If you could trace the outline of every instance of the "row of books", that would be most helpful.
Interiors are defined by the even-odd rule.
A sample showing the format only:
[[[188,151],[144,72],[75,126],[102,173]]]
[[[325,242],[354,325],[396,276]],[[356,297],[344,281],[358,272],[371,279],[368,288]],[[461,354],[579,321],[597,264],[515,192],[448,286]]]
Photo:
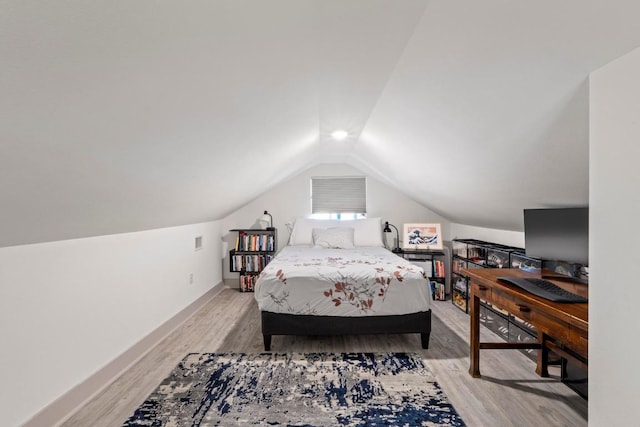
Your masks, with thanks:
[[[241,275],[239,279],[240,283],[240,291],[243,292],[253,292],[255,288],[255,284],[257,280],[258,276],[259,275]]]
[[[236,238],[235,249],[237,251],[275,251],[275,240],[273,234],[248,234],[241,231]]]
[[[236,271],[259,272],[272,260],[273,256],[268,254],[257,254],[255,255],[233,255],[231,258],[231,270]]]
[[[446,300],[445,285],[445,284],[434,281],[430,281],[431,286],[432,294],[434,300]]]
[[[434,263],[434,276],[437,277],[444,277],[446,276],[445,269],[445,264],[443,261],[439,260],[435,260]]]

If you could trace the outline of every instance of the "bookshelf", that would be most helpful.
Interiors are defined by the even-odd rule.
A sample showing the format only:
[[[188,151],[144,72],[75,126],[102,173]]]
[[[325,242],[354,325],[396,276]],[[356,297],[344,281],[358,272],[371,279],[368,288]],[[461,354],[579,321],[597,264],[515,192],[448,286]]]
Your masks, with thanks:
[[[427,250],[411,250],[405,249],[399,254],[405,259],[422,267],[429,278],[432,294],[434,300],[446,300],[446,279],[445,254],[443,251]]]
[[[469,284],[468,276],[462,274],[461,270],[475,268],[515,268],[533,272],[540,271],[543,260],[527,257],[524,249],[473,239],[452,239],[453,248],[451,274],[452,274],[452,301],[455,305],[468,314]]]
[[[242,292],[253,292],[257,278],[266,265],[271,261],[276,251],[276,229],[270,229],[265,230],[259,229],[233,229],[229,231],[236,233],[235,246],[229,253],[229,264],[230,272],[235,272],[239,273],[239,290]]]
[[[452,267],[452,302],[465,313],[469,313],[470,280],[468,276],[463,273],[462,269],[475,269],[494,268],[507,269],[512,268],[532,272],[540,272],[542,261],[538,259],[527,257],[524,249],[475,239],[455,239],[451,242],[453,246]],[[537,340],[537,332],[531,324],[512,314],[481,299],[479,313],[482,324],[502,338],[507,341],[533,342]],[[530,349],[521,350],[534,361],[538,352]]]

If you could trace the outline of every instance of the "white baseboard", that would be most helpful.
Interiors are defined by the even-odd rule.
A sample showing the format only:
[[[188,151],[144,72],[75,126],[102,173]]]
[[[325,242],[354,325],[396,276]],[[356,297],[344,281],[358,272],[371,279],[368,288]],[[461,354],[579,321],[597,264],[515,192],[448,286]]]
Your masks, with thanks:
[[[223,279],[225,286],[226,287],[232,289],[239,289],[239,282],[237,278],[227,278]]]
[[[128,369],[144,356],[163,339],[183,323],[203,306],[225,288],[224,282],[220,282],[200,297],[146,336],[104,367],[88,378],[62,395],[40,411],[24,424],[23,427],[47,427],[60,425],[77,411],[85,404],[114,381]]]

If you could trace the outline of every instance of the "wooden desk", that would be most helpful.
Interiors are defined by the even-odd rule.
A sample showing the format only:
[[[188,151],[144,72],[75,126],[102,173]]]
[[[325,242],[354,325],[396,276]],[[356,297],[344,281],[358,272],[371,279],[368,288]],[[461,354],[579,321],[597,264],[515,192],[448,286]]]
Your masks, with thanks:
[[[479,377],[480,349],[511,349],[534,348],[538,349],[536,373],[541,376],[548,376],[548,356],[549,350],[565,358],[571,358],[586,369],[588,357],[588,303],[570,304],[557,303],[538,297],[507,283],[499,282],[496,277],[505,276],[538,277],[540,276],[515,269],[463,269],[462,274],[470,278],[470,374],[474,377]],[[479,331],[480,325],[480,299],[509,312],[515,316],[532,324],[538,331],[538,343],[525,343],[503,342],[481,343]],[[587,286],[557,281],[552,282],[572,292],[587,296]]]

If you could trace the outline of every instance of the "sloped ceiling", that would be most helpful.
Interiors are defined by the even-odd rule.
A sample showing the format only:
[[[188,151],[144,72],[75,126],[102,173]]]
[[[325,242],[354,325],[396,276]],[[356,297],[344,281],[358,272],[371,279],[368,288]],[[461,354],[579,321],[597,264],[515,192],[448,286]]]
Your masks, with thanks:
[[[319,163],[348,163],[379,178],[455,223],[520,230],[523,207],[588,204],[588,73],[640,44],[639,1],[405,1],[392,0],[186,1],[129,0],[44,2],[11,0],[0,2],[0,246],[83,237],[209,221],[222,218],[281,181]],[[332,142],[329,133],[338,127],[350,131],[346,142]]]

